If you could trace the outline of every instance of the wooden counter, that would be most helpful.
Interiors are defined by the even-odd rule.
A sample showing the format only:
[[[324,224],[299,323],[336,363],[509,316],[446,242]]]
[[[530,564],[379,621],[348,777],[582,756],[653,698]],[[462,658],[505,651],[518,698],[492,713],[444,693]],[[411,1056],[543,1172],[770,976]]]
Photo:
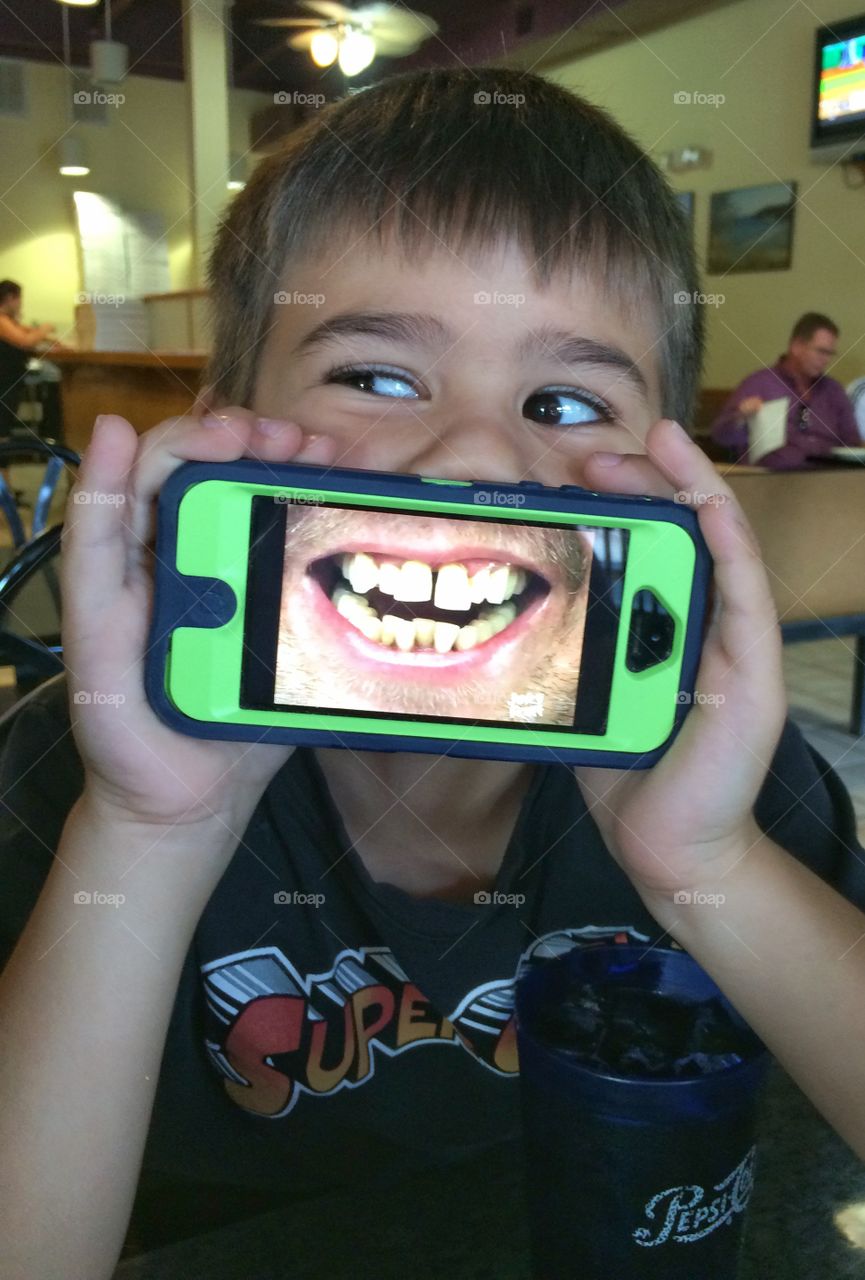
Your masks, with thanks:
[[[102,413],[116,413],[128,419],[140,431],[145,431],[166,418],[186,412],[193,403],[201,385],[201,375],[208,359],[204,353],[163,351],[133,352],[78,351],[52,354],[48,357],[62,369],[61,398],[66,444],[80,452],[86,448],[96,416]]]

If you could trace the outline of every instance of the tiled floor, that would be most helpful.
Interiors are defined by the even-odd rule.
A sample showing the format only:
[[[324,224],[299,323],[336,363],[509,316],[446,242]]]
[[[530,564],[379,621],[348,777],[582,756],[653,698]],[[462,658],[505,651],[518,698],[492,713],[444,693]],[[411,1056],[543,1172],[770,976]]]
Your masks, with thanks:
[[[854,638],[788,644],[784,650],[784,664],[791,714],[815,749],[830,763],[844,782],[852,798],[858,817],[860,842],[865,843],[865,738],[856,738],[848,732],[854,664],[856,660]]]

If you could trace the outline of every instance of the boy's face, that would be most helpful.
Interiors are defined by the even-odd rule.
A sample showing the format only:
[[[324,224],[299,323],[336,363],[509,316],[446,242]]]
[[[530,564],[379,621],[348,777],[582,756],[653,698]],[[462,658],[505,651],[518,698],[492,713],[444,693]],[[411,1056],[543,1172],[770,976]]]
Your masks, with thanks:
[[[639,319],[623,315],[592,279],[577,274],[540,292],[531,279],[528,260],[515,248],[460,258],[443,247],[411,264],[396,250],[379,249],[362,241],[291,268],[259,365],[253,410],[264,416],[291,418],[307,432],[329,434],[339,443],[336,465],[466,479],[512,482],[535,480],[551,486],[582,483],[584,461],[592,451],[641,452],[649,426],[660,416],[659,340],[646,306]]]
[[[582,485],[584,460],[594,451],[641,452],[648,428],[660,415],[656,338],[648,322],[623,317],[588,278],[574,278],[541,291],[532,283],[526,260],[516,249],[460,259],[443,248],[414,263],[362,242],[339,259],[332,255],[293,269],[280,297],[260,365],[253,409],[264,416],[292,419],[306,432],[328,434],[338,442],[336,465],[461,479]],[[370,512],[360,520],[350,512],[310,508],[290,513],[278,663],[282,701],[370,709],[397,706],[413,714],[572,722],[592,550],[586,541],[560,549],[561,531],[474,522],[446,520],[422,529],[417,519]],[[401,588],[392,574],[409,560]],[[502,577],[504,607],[497,588],[483,585]]]

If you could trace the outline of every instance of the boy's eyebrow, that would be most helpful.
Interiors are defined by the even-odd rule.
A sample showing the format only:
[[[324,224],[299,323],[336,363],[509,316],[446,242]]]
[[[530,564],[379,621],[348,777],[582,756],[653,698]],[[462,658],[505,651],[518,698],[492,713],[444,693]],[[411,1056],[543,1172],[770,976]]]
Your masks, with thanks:
[[[646,379],[636,363],[620,348],[592,339],[547,326],[543,326],[526,334],[518,346],[518,357],[541,356],[557,360],[566,365],[584,365],[605,366],[620,371],[623,377],[630,382],[640,395],[647,399],[649,393]]]
[[[295,349],[294,355],[306,354],[319,345],[345,336],[368,336],[445,349],[457,341],[457,334],[432,314],[368,311],[340,313],[317,325],[302,338]],[[567,365],[593,365],[617,369],[642,397],[648,397],[648,386],[645,378],[635,362],[620,348],[548,326],[543,326],[527,333],[518,344],[516,354],[520,360],[534,355],[556,360]]]
[[[345,336],[371,336],[418,345],[445,347],[455,341],[455,335],[450,329],[434,316],[422,313],[406,313],[369,311],[340,313],[317,325],[303,338],[295,349],[295,354],[307,353],[313,348],[330,340]]]

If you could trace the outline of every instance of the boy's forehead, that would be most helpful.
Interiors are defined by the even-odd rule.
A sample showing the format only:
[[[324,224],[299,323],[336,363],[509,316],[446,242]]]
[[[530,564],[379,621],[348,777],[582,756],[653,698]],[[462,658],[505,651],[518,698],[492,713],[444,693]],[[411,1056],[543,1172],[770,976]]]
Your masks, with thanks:
[[[622,349],[644,376],[652,404],[660,403],[659,333],[648,306],[626,306],[605,285],[599,273],[576,263],[571,271],[554,272],[543,284],[538,277],[538,266],[514,242],[497,247],[453,250],[442,243],[414,253],[390,240],[378,243],[366,236],[347,249],[322,248],[292,262],[284,273],[282,292],[291,305],[275,307],[282,351],[291,350],[310,332],[333,317],[353,312],[394,312],[432,316],[441,321],[443,339],[452,338],[467,356],[487,344],[497,352],[521,346],[527,334],[546,326]]]

